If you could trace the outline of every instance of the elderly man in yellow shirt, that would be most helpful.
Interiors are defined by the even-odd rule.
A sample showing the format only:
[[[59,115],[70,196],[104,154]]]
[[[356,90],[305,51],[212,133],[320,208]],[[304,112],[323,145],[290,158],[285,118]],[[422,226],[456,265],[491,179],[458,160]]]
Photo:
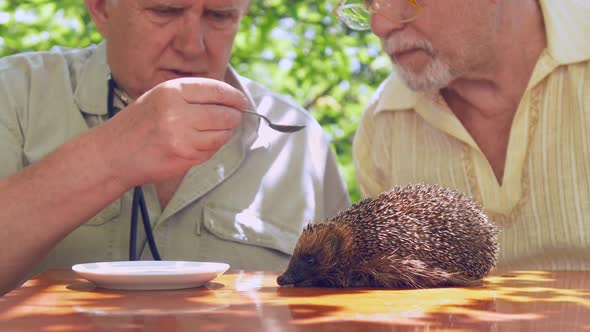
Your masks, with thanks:
[[[354,156],[359,184],[364,196],[374,196],[397,185],[420,182],[435,183],[465,192],[478,201],[492,220],[501,226],[499,268],[563,269],[590,269],[590,134],[586,133],[590,125],[590,2],[586,0],[453,1],[443,0],[404,1],[378,0],[366,4],[342,2],[336,11],[344,23],[355,29],[370,29],[381,39],[383,48],[394,64],[394,71],[379,88],[363,116],[354,140]]]

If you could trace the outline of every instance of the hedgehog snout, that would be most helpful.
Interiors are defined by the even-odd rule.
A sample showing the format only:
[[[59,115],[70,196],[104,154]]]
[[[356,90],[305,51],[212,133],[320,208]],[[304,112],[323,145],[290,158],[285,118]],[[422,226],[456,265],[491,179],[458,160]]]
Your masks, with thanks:
[[[291,272],[287,271],[281,275],[277,277],[277,284],[281,286],[291,285],[296,283],[296,281],[293,274]]]
[[[295,263],[288,267],[286,271],[281,275],[277,279],[277,283],[282,286],[287,285],[294,285],[300,283],[306,279],[306,271],[300,267],[297,261]]]
[[[278,276],[276,281],[278,285],[283,286],[287,285],[289,284],[286,277],[283,275],[279,275],[281,276]]]

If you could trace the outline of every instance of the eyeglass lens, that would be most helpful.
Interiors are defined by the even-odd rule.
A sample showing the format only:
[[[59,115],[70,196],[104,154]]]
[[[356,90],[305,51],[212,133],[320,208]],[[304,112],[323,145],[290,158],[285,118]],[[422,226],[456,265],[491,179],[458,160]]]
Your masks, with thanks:
[[[392,7],[391,0],[361,1],[354,0],[352,1],[343,1],[336,9],[337,14],[341,21],[350,28],[356,30],[368,30],[370,27],[370,20],[371,14],[377,13],[389,19],[393,20],[392,9],[389,7]],[[406,0],[408,5],[408,11],[400,14],[401,22],[408,22],[414,20],[421,10],[423,5],[423,0]]]

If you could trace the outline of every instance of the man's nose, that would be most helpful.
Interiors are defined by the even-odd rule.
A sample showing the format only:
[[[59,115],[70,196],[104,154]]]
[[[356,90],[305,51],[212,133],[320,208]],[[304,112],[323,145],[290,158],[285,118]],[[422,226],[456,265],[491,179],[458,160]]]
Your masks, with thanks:
[[[205,31],[206,27],[203,26],[203,21],[200,16],[192,15],[186,15],[182,24],[178,28],[178,33],[175,39],[174,45],[177,51],[181,53],[186,57],[194,57],[204,52],[205,48]]]
[[[407,23],[403,23],[399,20],[391,20],[379,14],[373,13],[371,16],[371,29],[374,34],[379,37],[385,37],[395,31],[403,29]]]
[[[396,30],[403,29],[408,23],[412,21],[416,13],[409,0],[379,0],[374,3],[371,15],[371,29],[376,36],[383,37]]]

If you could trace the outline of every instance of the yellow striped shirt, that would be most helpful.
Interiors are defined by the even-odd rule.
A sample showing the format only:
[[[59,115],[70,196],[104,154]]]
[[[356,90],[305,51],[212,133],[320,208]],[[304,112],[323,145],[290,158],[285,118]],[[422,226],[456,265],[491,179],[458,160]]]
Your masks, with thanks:
[[[590,135],[587,131],[590,127],[590,0],[541,0],[548,41],[546,50],[541,54],[514,118],[510,134],[502,186],[499,184],[489,163],[473,139],[450,109],[438,99],[418,94],[408,89],[395,72],[380,86],[364,114],[355,137],[353,150],[358,181],[364,196],[374,196],[397,185],[420,182],[435,183],[460,190],[474,197],[483,207],[492,220],[501,226],[499,268],[525,268],[561,270],[590,269]]]

